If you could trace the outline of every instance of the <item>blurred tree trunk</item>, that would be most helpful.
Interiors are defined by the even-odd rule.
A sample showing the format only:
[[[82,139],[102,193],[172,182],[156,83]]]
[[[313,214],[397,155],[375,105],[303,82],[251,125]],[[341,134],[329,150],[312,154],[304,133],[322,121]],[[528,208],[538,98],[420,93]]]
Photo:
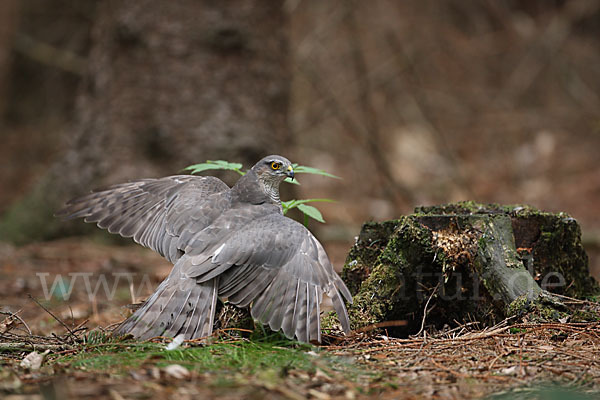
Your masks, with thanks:
[[[17,242],[49,238],[63,233],[64,223],[53,220],[52,213],[67,199],[97,186],[131,179],[176,173],[189,164],[210,159],[229,159],[249,164],[267,154],[278,152],[289,139],[286,122],[289,88],[287,17],[280,2],[249,2],[241,0],[223,2],[183,0],[171,1],[151,0],[128,2],[111,0],[99,3],[92,34],[92,45],[86,76],[79,95],[75,122],[63,157],[56,162],[41,181],[26,197],[11,208],[0,223],[0,238]]]
[[[11,62],[11,53],[13,40],[17,23],[19,3],[15,0],[5,0],[0,3],[0,116],[2,116],[5,110],[8,81]]]

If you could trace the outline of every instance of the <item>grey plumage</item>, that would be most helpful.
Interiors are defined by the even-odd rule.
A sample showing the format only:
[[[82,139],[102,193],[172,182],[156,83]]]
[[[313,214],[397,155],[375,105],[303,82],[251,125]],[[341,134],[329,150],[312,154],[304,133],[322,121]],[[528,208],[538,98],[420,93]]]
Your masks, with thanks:
[[[140,339],[183,334],[186,340],[211,335],[217,296],[241,307],[251,305],[252,317],[276,330],[282,330],[287,337],[306,342],[321,339],[319,316],[323,292],[330,296],[343,328],[348,333],[350,328],[343,298],[352,301],[349,291],[334,270],[321,244],[303,225],[283,216],[279,196],[279,184],[293,172],[290,162],[281,156],[268,156],[261,160],[231,188],[217,178],[182,175],[155,179],[145,179],[107,187],[70,201],[57,215],[68,219],[81,217],[112,233],[118,233],[156,251],[174,264],[171,273],[137,311],[117,328],[117,334],[131,334]]]

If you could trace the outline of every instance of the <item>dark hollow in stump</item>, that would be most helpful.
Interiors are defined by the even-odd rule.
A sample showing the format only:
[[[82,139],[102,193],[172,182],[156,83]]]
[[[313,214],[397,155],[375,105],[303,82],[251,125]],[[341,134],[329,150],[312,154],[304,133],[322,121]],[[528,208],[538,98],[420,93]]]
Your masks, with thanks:
[[[366,223],[348,257],[342,275],[354,298],[354,304],[348,308],[353,329],[369,326],[401,325],[393,321],[407,321],[403,326],[388,329],[395,337],[416,333],[421,329],[425,306],[428,302],[426,322],[438,328],[474,321],[487,325],[495,324],[512,315],[528,321],[577,321],[598,319],[597,313],[581,311],[574,312],[561,302],[562,296],[581,298],[595,295],[600,292],[597,282],[589,275],[587,256],[581,244],[579,226],[574,219],[563,213],[556,214],[543,212],[528,206],[501,206],[463,202],[449,205],[417,208],[414,214],[395,220],[378,223]]]

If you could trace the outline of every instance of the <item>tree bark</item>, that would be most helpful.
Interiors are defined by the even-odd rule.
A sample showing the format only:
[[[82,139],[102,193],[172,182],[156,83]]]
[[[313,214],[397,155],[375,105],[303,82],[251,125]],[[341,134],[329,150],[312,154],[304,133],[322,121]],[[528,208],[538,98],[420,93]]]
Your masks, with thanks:
[[[143,177],[152,177],[176,173],[188,165],[210,159],[226,159],[250,164],[267,154],[280,152],[289,140],[286,121],[289,86],[288,50],[286,29],[287,21],[281,2],[248,2],[241,0],[222,2],[186,0],[167,1],[149,0],[128,2],[109,0],[100,3],[92,34],[92,46],[86,76],[79,95],[76,120],[66,151],[29,195],[9,210],[0,224],[0,238],[18,243],[65,234],[64,229],[79,229],[80,225],[65,225],[52,219],[53,212],[67,199],[97,186]]]

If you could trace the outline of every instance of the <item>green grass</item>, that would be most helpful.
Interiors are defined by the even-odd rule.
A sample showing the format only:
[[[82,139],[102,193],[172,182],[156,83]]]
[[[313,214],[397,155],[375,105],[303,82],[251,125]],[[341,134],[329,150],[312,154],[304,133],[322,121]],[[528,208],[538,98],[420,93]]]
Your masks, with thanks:
[[[256,341],[240,340],[228,342],[216,342],[210,345],[189,347],[183,346],[171,351],[165,350],[165,344],[159,343],[114,342],[100,343],[91,343],[82,346],[81,350],[76,353],[58,357],[55,362],[69,365],[74,368],[81,368],[93,371],[109,371],[113,373],[124,372],[131,368],[136,368],[145,363],[151,363],[160,366],[176,363],[200,372],[225,370],[252,373],[260,369],[273,366],[306,368],[310,366],[311,356],[298,345],[293,342],[283,342],[270,340]]]
[[[172,364],[178,364],[199,373],[209,373],[215,378],[213,382],[217,386],[230,385],[240,376],[257,376],[262,380],[275,381],[286,376],[289,370],[301,370],[311,374],[318,368],[336,374],[340,374],[353,381],[365,379],[369,380],[371,373],[355,365],[347,359],[333,356],[313,346],[291,341],[276,333],[249,340],[245,339],[231,340],[218,339],[210,345],[182,346],[174,350],[166,351],[164,343],[117,341],[101,334],[88,335],[87,341],[79,351],[54,358],[50,362],[65,368],[124,375],[131,370],[152,365],[160,368]]]

